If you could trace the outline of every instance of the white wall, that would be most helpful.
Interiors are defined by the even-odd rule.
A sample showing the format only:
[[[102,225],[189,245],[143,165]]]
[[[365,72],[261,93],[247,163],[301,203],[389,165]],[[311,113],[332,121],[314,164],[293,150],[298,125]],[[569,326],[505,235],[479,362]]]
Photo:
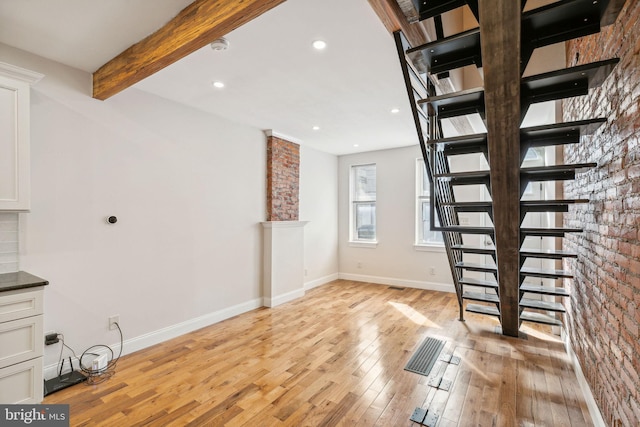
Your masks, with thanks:
[[[419,251],[414,248],[415,236],[415,179],[416,159],[422,156],[418,145],[410,147],[339,156],[339,254],[340,276],[344,278],[430,289],[447,290],[453,292],[452,278],[447,258],[444,250],[435,252]],[[377,163],[377,197],[376,208],[378,245],[375,249],[349,246],[349,173],[351,165]],[[435,274],[430,274],[432,266]]]
[[[13,212],[0,212],[0,274],[4,273],[15,272],[18,268],[19,257],[18,252],[18,241],[19,221],[18,214]]]
[[[338,160],[337,156],[322,152],[301,145],[300,174],[300,220],[309,222],[304,229],[305,275],[304,279],[306,288],[311,288],[332,280],[337,279],[338,267]]]
[[[94,344],[118,344],[119,334],[107,330],[107,318],[118,313],[125,338],[125,353],[261,305],[262,263],[262,223],[265,219],[266,139],[262,130],[243,126],[131,88],[104,102],[91,99],[91,75],[1,44],[0,60],[46,74],[32,89],[32,211],[20,216],[20,268],[51,281],[45,289],[45,331],[63,332],[68,344],[79,352]],[[301,197],[304,217],[311,222],[307,249],[309,280],[337,273],[336,223],[336,157],[303,148]],[[46,348],[45,367],[56,363],[58,346]],[[105,223],[110,214],[119,217],[115,226]]]

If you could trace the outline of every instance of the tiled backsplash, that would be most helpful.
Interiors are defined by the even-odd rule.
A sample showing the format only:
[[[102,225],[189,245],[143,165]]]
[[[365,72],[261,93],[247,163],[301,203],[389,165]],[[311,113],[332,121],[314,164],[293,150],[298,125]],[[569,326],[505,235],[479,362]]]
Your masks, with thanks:
[[[0,212],[0,273],[14,272],[19,270],[18,259],[18,217],[19,213],[4,213]]]

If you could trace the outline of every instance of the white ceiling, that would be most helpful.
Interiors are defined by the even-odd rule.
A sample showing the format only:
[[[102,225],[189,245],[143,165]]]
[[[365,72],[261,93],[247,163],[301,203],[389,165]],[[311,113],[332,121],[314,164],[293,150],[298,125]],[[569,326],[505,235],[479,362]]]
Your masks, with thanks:
[[[216,52],[206,46],[134,86],[139,89],[260,129],[271,129],[302,144],[334,154],[342,154],[411,145],[417,142],[394,42],[366,0],[289,0],[226,36],[230,43],[229,51]],[[0,42],[91,72],[165,23],[193,0],[0,0]],[[311,43],[318,39],[326,40],[328,47],[322,51],[313,50]],[[215,89],[210,85],[215,80],[224,81],[225,89]],[[391,114],[391,108],[399,108],[401,113]]]

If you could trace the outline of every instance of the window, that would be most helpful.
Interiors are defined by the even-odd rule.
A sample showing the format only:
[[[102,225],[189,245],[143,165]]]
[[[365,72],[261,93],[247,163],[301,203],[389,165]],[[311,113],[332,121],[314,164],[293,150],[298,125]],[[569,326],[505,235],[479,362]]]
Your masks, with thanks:
[[[376,164],[368,164],[366,165],[355,165],[351,167],[351,189],[350,193],[351,203],[351,241],[376,242]]]
[[[442,232],[432,231],[430,228],[430,188],[428,177],[423,159],[418,159],[416,170],[416,193],[417,197],[416,210],[416,245],[421,246],[441,246],[444,244],[442,234]],[[436,227],[440,224],[436,215],[435,221]]]

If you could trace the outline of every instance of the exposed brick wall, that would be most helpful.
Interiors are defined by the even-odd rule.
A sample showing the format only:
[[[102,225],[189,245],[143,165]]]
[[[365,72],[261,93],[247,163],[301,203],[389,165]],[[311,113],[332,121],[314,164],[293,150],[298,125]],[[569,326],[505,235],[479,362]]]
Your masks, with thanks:
[[[268,136],[267,145],[267,221],[297,221],[299,217],[299,177],[300,155],[299,145],[274,136]]]
[[[595,135],[584,138],[579,145],[566,147],[565,156],[566,163],[598,162],[597,168],[579,175],[575,181],[565,183],[566,198],[589,198],[590,204],[573,208],[565,216],[565,226],[584,228],[585,232],[565,239],[565,247],[580,254],[576,261],[565,261],[575,274],[575,279],[568,283],[572,293],[568,307],[567,321],[570,339],[606,423],[612,426],[636,426],[640,417],[640,120],[640,1],[628,0],[617,21],[600,33],[570,42],[567,46],[567,65],[577,65],[619,56],[621,61],[602,87],[586,96],[564,101],[565,121],[607,116],[608,120]]]

